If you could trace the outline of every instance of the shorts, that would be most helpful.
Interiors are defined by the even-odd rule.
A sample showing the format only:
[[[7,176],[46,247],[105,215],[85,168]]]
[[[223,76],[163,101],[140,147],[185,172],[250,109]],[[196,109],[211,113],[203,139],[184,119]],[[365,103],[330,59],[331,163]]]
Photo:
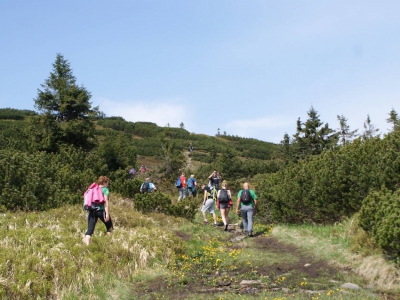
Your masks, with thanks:
[[[231,205],[230,206],[229,202],[221,203],[220,201],[220,207],[218,208],[223,209],[225,209],[230,207]]]
[[[212,199],[207,199],[201,210],[202,212],[206,212],[207,210],[212,214],[216,213],[214,211],[214,200]]]

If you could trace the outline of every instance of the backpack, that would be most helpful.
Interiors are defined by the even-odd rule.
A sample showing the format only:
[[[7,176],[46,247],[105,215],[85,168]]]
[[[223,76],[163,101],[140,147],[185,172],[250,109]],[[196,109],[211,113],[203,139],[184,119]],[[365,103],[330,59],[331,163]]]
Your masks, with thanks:
[[[241,203],[242,203],[246,205],[250,204],[252,201],[253,200],[249,189],[246,189],[242,190],[242,191],[240,199]]]
[[[211,187],[210,191],[210,195],[214,201],[217,199],[217,190],[213,187]]]
[[[193,178],[189,178],[188,181],[188,185],[187,183],[188,188],[193,188],[194,186],[194,179]]]
[[[100,208],[98,204],[100,204],[104,202],[105,201],[102,189],[97,183],[92,183],[88,188],[84,194],[83,197],[84,197],[84,201],[83,208],[90,211],[97,210]]]
[[[227,190],[225,189],[221,189],[220,192],[219,197],[219,201],[222,203],[228,203],[230,198]]]
[[[136,172],[134,168],[133,168],[131,169],[130,169],[129,173],[130,175],[134,175]]]
[[[147,181],[143,183],[142,188],[142,193],[149,192],[150,188],[150,186],[149,181],[148,183]]]
[[[175,185],[177,188],[181,188],[182,186],[181,179],[179,176],[178,178]]]

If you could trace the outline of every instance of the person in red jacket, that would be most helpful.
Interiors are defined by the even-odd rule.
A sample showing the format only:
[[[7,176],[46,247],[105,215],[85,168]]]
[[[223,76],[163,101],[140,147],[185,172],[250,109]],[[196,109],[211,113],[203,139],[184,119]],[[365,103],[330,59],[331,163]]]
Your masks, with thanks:
[[[185,174],[186,173],[182,172],[180,178],[181,183],[181,187],[179,189],[179,194],[178,201],[179,201],[186,198],[186,194],[187,184]]]

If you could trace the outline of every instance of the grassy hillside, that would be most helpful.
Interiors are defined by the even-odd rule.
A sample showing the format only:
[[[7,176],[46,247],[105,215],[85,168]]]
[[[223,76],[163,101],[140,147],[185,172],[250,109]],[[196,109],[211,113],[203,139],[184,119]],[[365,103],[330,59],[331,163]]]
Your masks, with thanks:
[[[208,157],[212,155],[222,153],[229,148],[234,150],[238,156],[246,158],[253,158],[267,160],[271,158],[271,154],[276,150],[276,144],[265,142],[259,140],[225,135],[220,135],[215,137],[209,136],[199,133],[192,133],[180,128],[160,127],[153,123],[147,122],[129,122],[120,117],[108,117],[110,118],[99,119],[96,123],[104,128],[110,128],[117,131],[132,134],[135,138],[134,143],[137,149],[139,155],[152,156],[159,156],[160,138],[166,136],[173,140],[179,150],[188,150],[191,144],[196,151],[192,158],[195,160],[201,156],[200,153],[204,154]],[[198,160],[203,161],[208,159],[204,158]]]
[[[1,231],[0,266],[0,298],[5,299],[215,299],[377,299],[395,299],[399,287],[395,270],[381,259],[378,264],[378,255],[363,258],[351,254],[347,226],[304,227],[270,226],[255,222],[255,238],[244,238],[236,225],[240,220],[231,213],[230,231],[225,233],[222,229],[202,225],[200,215],[192,222],[182,219],[155,213],[145,215],[135,211],[131,200],[111,195],[111,214],[116,228],[111,236],[106,236],[103,224],[98,223],[91,246],[85,247],[82,241],[86,227],[85,213],[80,206],[69,206],[44,212],[8,213],[1,215],[0,222]],[[360,285],[360,290],[347,290],[341,287],[346,281]],[[254,280],[249,287],[243,284],[243,280]]]

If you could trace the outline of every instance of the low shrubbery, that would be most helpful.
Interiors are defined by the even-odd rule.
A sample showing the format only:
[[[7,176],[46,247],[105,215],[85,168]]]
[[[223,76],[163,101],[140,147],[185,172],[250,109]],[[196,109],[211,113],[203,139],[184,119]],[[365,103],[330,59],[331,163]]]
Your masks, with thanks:
[[[189,200],[183,200],[172,205],[172,200],[164,194],[159,192],[153,193],[137,194],[134,199],[134,205],[135,209],[144,213],[149,213],[153,212],[166,214],[178,217],[182,217],[191,220],[193,219],[198,210],[198,205],[195,201]]]
[[[359,215],[359,223],[362,228],[373,237],[378,245],[389,254],[394,256],[400,258],[400,190],[393,192],[383,187],[380,191],[372,191],[364,200]]]
[[[400,176],[400,132],[389,133],[384,139],[375,138],[364,141],[359,139],[348,145],[324,152],[317,156],[312,157],[308,160],[300,161],[296,164],[290,164],[274,174],[266,175],[264,183],[260,184],[261,196],[265,201],[260,201],[261,212],[270,211],[275,222],[294,223],[311,222],[320,223],[332,223],[339,220],[344,216],[350,216],[360,210],[364,198],[368,195],[370,190],[378,189],[384,184],[390,191],[399,188]]]
[[[25,210],[44,210],[68,204],[77,204],[82,202],[82,196],[87,187],[101,175],[105,175],[111,178],[111,190],[131,199],[139,190],[141,182],[137,180],[128,180],[128,170],[119,169],[111,173],[103,158],[95,152],[86,152],[70,147],[61,149],[59,153],[51,154],[44,152],[27,153],[14,150],[0,150],[0,190],[0,211],[20,209]]]

